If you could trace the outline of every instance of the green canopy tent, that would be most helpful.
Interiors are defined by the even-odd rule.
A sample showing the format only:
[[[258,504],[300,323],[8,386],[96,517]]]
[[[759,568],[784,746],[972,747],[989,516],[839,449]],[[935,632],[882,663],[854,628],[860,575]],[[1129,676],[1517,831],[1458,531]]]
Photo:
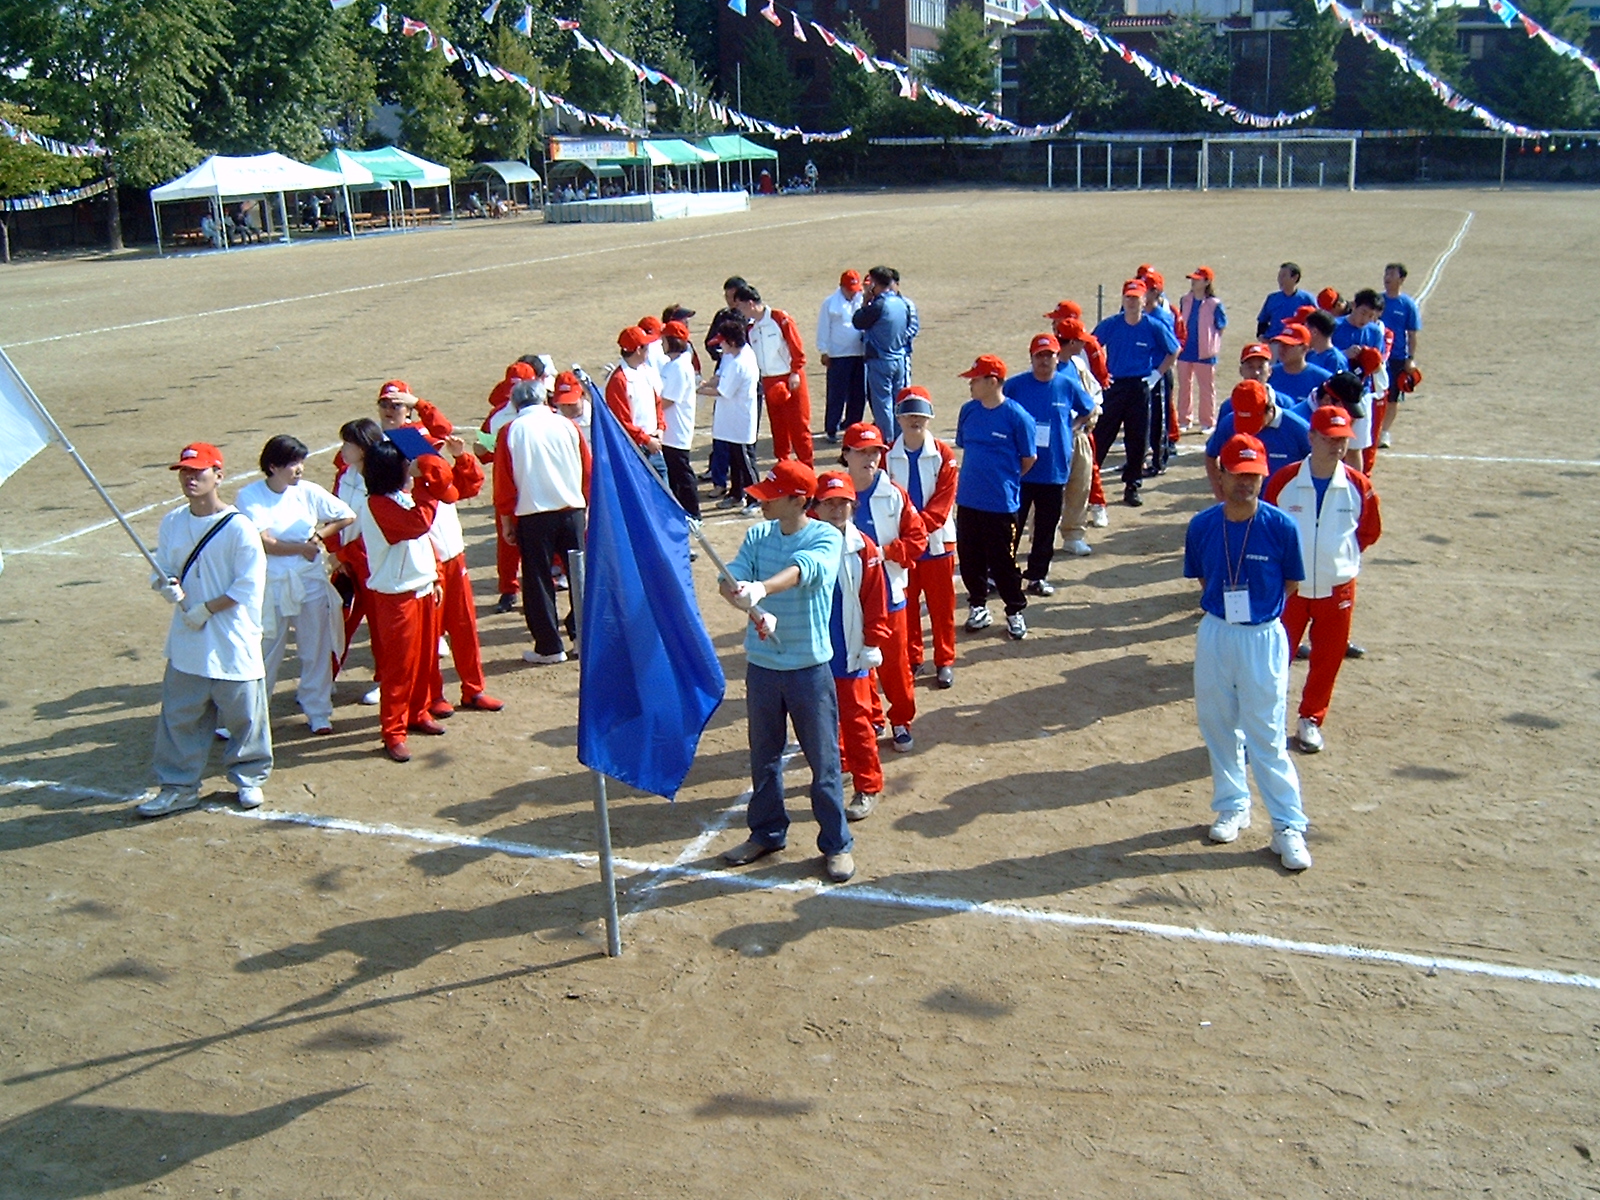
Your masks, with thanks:
[[[699,146],[715,155],[720,163],[735,163],[745,165],[745,173],[748,177],[748,164],[760,161],[771,161],[776,164],[779,157],[777,151],[760,145],[735,134],[702,136],[698,141]],[[722,185],[723,175],[719,164],[719,189]],[[747,177],[745,185],[747,191],[754,191]]]
[[[655,153],[665,159],[668,166],[679,168],[686,173],[692,170],[695,178],[702,183],[693,190],[703,190],[703,169],[706,164],[717,162],[718,158],[713,152],[697,147],[682,139],[656,139],[645,144]]]
[[[372,172],[355,157],[355,153],[339,149],[334,149],[317,160],[311,165],[341,174],[346,180],[346,195],[377,191],[384,192],[389,227],[393,227],[393,215],[392,182],[377,179]],[[356,231],[355,213],[347,210],[348,230],[353,238]]]
[[[395,184],[411,190],[411,209],[416,207],[415,193],[417,188],[448,188],[449,212],[453,224],[455,217],[455,210],[452,179],[449,168],[409,153],[394,146],[372,150],[343,152],[370,172],[378,182]]]
[[[469,182],[483,183],[491,197],[498,191],[504,192],[506,200],[514,199],[514,187],[519,184],[525,185],[529,208],[534,207],[535,190],[543,184],[539,173],[525,163],[506,160],[495,160],[479,163],[473,168],[468,177]]]

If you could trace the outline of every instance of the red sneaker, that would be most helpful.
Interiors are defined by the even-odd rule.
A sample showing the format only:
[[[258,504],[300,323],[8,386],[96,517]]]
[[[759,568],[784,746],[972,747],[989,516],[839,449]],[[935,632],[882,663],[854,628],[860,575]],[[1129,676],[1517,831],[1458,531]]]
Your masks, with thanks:
[[[406,742],[402,741],[385,744],[385,751],[392,760],[398,763],[405,763],[412,759]]]
[[[505,706],[503,701],[493,697],[483,691],[471,697],[464,697],[461,704],[462,708],[491,712],[501,711]]]
[[[430,714],[436,719],[448,719],[454,715],[455,709],[449,702],[442,699],[433,703],[429,707]]]
[[[408,724],[408,730],[430,736],[441,736],[446,732],[445,728],[435,720],[425,719]]]

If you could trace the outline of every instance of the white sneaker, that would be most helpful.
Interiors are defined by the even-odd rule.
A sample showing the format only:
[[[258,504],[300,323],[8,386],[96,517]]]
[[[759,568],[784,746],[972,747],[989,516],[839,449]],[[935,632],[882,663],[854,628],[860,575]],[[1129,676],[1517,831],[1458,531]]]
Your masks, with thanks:
[[[237,794],[237,800],[240,808],[246,810],[258,808],[262,805],[264,798],[262,789],[257,786],[246,785],[239,787]]]
[[[976,632],[989,627],[992,623],[992,616],[987,607],[971,607],[965,627],[968,632]]]
[[[1220,814],[1208,831],[1209,840],[1218,843],[1231,843],[1237,840],[1240,831],[1251,826],[1249,809]]]
[[[1108,518],[1106,506],[1102,505],[1091,505],[1088,510],[1088,517],[1090,525],[1097,528],[1104,528],[1108,526]]]
[[[161,787],[155,796],[137,806],[134,812],[141,817],[154,818],[199,807],[199,788],[193,786],[171,785]]]
[[[896,725],[892,727],[893,741],[893,749],[898,752],[910,752],[914,746],[914,741],[909,725]]]
[[[531,665],[553,665],[567,662],[568,657],[564,650],[548,655],[542,655],[530,649],[521,653],[523,661]]]
[[[1297,733],[1297,740],[1305,753],[1318,753],[1324,748],[1324,740],[1317,722],[1313,718],[1303,717],[1298,720]]]
[[[438,657],[442,659],[447,659],[451,657],[450,647],[447,639],[443,636],[440,636],[438,646]]]
[[[1379,438],[1378,445],[1381,448],[1390,448],[1392,443],[1389,432],[1382,432]]]
[[[1080,538],[1065,543],[1063,547],[1064,552],[1071,555],[1081,557],[1090,555],[1093,549],[1084,539]]]
[[[1303,833],[1292,829],[1284,829],[1273,834],[1270,845],[1271,851],[1279,855],[1284,868],[1293,871],[1301,871],[1312,867],[1312,858],[1306,846]]]
[[[1014,640],[1021,640],[1026,638],[1028,631],[1025,621],[1021,613],[1006,616],[1008,636]]]
[[[381,700],[381,688],[375,685],[371,690],[365,693],[362,697],[360,703],[367,706],[375,706],[379,704]]]

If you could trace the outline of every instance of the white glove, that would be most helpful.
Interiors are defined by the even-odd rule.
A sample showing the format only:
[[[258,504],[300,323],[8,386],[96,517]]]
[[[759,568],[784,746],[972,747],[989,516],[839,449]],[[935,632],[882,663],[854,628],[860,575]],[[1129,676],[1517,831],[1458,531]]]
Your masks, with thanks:
[[[759,582],[740,582],[736,588],[731,602],[738,608],[747,612],[756,607],[767,594],[766,588]]]
[[[1162,379],[1161,373],[1157,371],[1153,371],[1146,377],[1145,382],[1152,388],[1158,386]]]
[[[170,603],[180,606],[185,597],[185,593],[177,581],[161,574],[153,572],[151,576],[151,589],[159,594]]]
[[[777,619],[772,613],[763,612],[753,618],[760,640],[766,640],[774,635],[777,624]]]
[[[883,665],[883,654],[880,648],[872,646],[865,646],[860,655],[860,665],[862,669],[877,669]]]
[[[197,603],[191,607],[181,610],[181,618],[183,622],[189,629],[197,631],[201,630],[212,615],[205,603]]]

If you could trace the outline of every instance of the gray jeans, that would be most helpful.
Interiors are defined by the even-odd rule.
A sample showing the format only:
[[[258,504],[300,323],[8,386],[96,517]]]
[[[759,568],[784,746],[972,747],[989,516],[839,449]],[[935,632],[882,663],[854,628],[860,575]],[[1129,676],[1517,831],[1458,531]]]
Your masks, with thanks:
[[[210,679],[177,671],[169,662],[163,679],[161,708],[156,724],[153,763],[157,783],[164,786],[199,786],[219,726],[230,733],[222,764],[234,787],[263,786],[272,769],[273,757],[264,679],[238,681]]]

